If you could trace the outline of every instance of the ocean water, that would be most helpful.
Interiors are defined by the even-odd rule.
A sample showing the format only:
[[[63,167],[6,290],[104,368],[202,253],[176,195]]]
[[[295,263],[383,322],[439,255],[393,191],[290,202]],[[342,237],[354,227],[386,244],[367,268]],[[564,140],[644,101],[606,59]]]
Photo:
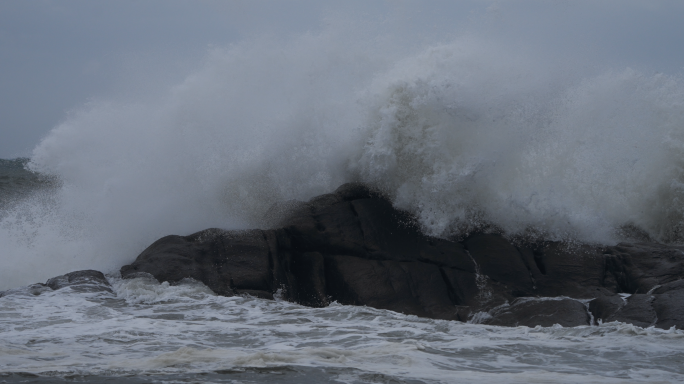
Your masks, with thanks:
[[[684,331],[637,327],[617,322],[588,327],[509,328],[420,318],[383,310],[334,304],[325,308],[310,308],[279,300],[272,301],[248,297],[223,297],[215,295],[201,283],[193,282],[172,286],[147,279],[122,280],[111,276],[114,292],[76,292],[69,288],[36,295],[20,291],[0,299],[0,382],[213,383],[482,383],[625,383],[629,382],[674,383],[684,381]]]
[[[201,63],[181,81],[161,89],[136,89],[122,96],[90,100],[72,111],[42,139],[28,159],[0,160],[0,290],[19,289],[0,299],[0,381],[15,382],[333,382],[347,383],[560,382],[684,382],[684,333],[615,323],[589,327],[507,328],[424,319],[369,308],[335,305],[318,309],[246,297],[217,297],[199,284],[172,286],[141,280],[120,281],[116,272],[156,239],[169,234],[187,234],[209,227],[237,229],[265,227],[264,214],[274,202],[293,199],[305,200],[351,181],[362,181],[387,193],[396,207],[412,213],[425,234],[454,239],[483,228],[511,236],[603,244],[638,238],[674,244],[684,241],[684,78],[618,65],[586,65],[474,33],[449,36],[433,41],[394,36],[334,24],[321,32],[278,38],[259,37],[208,51]],[[115,293],[73,292],[70,288],[34,295],[20,287],[79,269],[96,269],[107,273]]]

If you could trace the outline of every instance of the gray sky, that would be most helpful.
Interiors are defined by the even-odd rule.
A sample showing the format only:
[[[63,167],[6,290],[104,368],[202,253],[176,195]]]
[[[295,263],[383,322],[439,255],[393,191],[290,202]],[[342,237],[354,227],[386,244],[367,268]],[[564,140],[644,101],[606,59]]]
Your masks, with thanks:
[[[559,57],[579,52],[598,63],[623,68],[629,66],[651,72],[681,73],[684,64],[684,1],[577,0],[539,1],[487,1],[483,0],[455,1],[294,1],[128,0],[34,0],[0,0],[0,158],[26,156],[47,132],[66,118],[67,112],[92,98],[105,98],[131,91],[139,81],[163,84],[176,83],[201,61],[209,46],[223,46],[259,35],[284,35],[320,31],[330,18],[396,20],[388,25],[386,33],[414,31],[438,42],[459,33],[475,33],[501,40],[523,40],[540,49],[558,53]]]

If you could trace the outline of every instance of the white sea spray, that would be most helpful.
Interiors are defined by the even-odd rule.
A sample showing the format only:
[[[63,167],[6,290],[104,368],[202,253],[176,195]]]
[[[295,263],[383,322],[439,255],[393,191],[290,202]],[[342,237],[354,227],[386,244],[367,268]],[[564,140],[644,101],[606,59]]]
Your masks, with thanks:
[[[53,189],[4,208],[0,218],[0,290],[35,282],[78,269],[116,270],[157,239],[168,234],[189,234],[208,227],[243,229],[264,226],[263,215],[274,202],[293,199],[303,200],[331,191],[346,181],[363,181],[388,193],[396,207],[412,212],[425,233],[443,237],[456,237],[484,227],[512,235],[608,244],[635,237],[671,243],[681,241],[684,82],[679,75],[654,74],[621,66],[590,66],[568,52],[551,51],[512,42],[505,36],[475,30],[423,38],[406,26],[389,34],[374,24],[334,22],[320,31],[282,37],[254,37],[227,47],[210,48],[201,64],[182,81],[158,92],[131,92],[122,97],[94,99],[71,111],[35,148],[29,168],[58,180]]]

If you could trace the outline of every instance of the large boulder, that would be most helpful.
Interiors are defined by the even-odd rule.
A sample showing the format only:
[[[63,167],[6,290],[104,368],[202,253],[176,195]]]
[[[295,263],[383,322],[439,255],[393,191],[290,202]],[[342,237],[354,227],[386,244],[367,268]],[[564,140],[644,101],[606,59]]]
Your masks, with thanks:
[[[259,230],[243,231],[225,231],[217,229],[209,229],[187,236],[167,236],[150,245],[137,259],[134,263],[123,267],[121,273],[123,277],[135,276],[141,273],[149,273],[160,281],[177,282],[185,278],[192,278],[202,282],[219,295],[230,295],[242,293],[248,293],[261,297],[271,298],[275,288],[272,273],[269,240],[264,232]]]
[[[150,245],[132,264],[121,267],[123,279],[150,274],[161,282],[177,283],[186,278],[197,279],[220,295],[248,294],[271,299],[277,291],[283,298],[308,306],[325,306],[334,301],[344,304],[365,305],[425,317],[466,321],[479,317],[489,324],[534,326],[560,324],[566,326],[589,324],[592,320],[628,322],[642,326],[684,327],[681,279],[684,275],[684,247],[653,244],[622,244],[612,247],[570,244],[557,242],[522,243],[494,233],[475,233],[459,242],[425,236],[410,214],[396,210],[388,199],[360,184],[345,184],[332,193],[316,197],[307,202],[289,201],[274,205],[265,216],[272,228],[241,231],[209,229],[187,236],[167,236]]]

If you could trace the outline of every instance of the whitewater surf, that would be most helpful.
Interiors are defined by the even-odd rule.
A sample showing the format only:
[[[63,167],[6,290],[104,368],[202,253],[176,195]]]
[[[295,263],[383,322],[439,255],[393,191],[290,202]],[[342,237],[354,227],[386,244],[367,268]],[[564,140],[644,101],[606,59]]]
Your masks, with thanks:
[[[325,308],[307,308],[286,301],[217,296],[197,282],[173,286],[143,278],[121,280],[116,272],[156,239],[169,234],[186,235],[205,228],[245,229],[266,227],[265,215],[274,202],[305,200],[358,180],[385,193],[396,208],[412,213],[424,234],[454,240],[476,231],[489,230],[513,238],[557,240],[606,245],[637,239],[666,243],[681,243],[684,206],[684,80],[678,75],[654,74],[632,68],[576,67],[573,63],[470,34],[436,42],[410,44],[335,26],[325,31],[284,38],[258,38],[208,51],[201,65],[184,79],[153,96],[92,100],[67,115],[35,148],[30,159],[1,161],[0,290],[19,290],[0,299],[0,379],[9,382],[95,381],[108,382],[399,382],[404,383],[499,382],[678,382],[684,380],[684,333],[677,329],[663,330],[616,323],[570,328],[508,328],[420,318],[383,310],[334,304]],[[105,271],[113,292],[78,292],[68,288],[36,295],[21,287],[82,268]]]

